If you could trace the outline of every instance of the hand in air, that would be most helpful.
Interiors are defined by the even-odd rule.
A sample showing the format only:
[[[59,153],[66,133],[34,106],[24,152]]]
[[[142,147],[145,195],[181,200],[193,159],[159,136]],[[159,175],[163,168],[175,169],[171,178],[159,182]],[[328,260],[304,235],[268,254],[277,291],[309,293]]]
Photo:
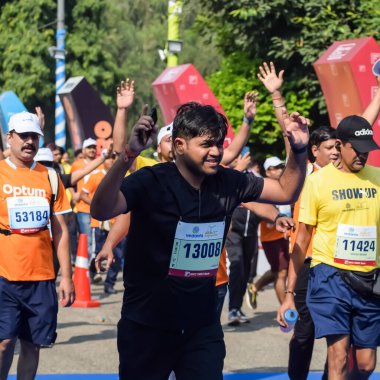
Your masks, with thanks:
[[[133,154],[138,155],[142,151],[146,149],[153,144],[156,139],[158,131],[158,125],[153,123],[154,122],[151,116],[147,115],[148,109],[148,105],[144,105],[142,115],[133,128],[131,134],[128,144],[128,151]]]
[[[247,119],[251,119],[255,117],[256,113],[256,105],[257,101],[258,93],[257,91],[250,91],[245,94],[244,101],[244,115]]]
[[[305,147],[307,147],[309,139],[309,128],[310,120],[302,116],[297,112],[293,112],[290,116],[284,108],[282,116],[285,128],[285,134],[288,138],[292,149],[296,149],[299,150]]]
[[[117,87],[117,105],[118,109],[129,109],[133,103],[134,101],[134,81],[127,78],[126,81],[121,81],[120,86]]]
[[[280,90],[281,87],[283,83],[283,78],[284,70],[281,70],[277,76],[276,71],[273,62],[270,62],[270,67],[265,61],[262,66],[259,67],[261,74],[260,73],[257,75],[260,80],[264,85],[270,93],[274,93],[276,91]]]

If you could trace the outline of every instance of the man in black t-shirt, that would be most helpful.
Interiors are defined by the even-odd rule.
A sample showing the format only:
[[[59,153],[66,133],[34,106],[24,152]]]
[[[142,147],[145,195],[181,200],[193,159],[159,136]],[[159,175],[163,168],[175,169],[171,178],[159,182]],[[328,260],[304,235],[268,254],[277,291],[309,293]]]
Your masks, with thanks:
[[[219,166],[223,153],[223,143],[227,128],[227,120],[211,106],[203,106],[197,103],[187,103],[179,108],[173,123],[173,145],[174,163],[165,163],[142,169],[125,178],[125,174],[137,155],[151,144],[157,132],[157,127],[150,116],[142,116],[133,129],[127,147],[96,190],[91,207],[92,216],[99,220],[109,219],[121,213],[131,212],[131,222],[125,254],[124,283],[125,289],[121,319],[118,326],[119,373],[121,379],[135,380],[166,379],[173,369],[178,380],[221,380],[225,353],[222,328],[215,314],[215,278],[221,253],[234,209],[242,202],[259,201],[278,204],[288,204],[296,199],[302,186],[306,169],[306,148],[308,140],[307,120],[297,114],[284,116],[289,140],[292,147],[287,166],[279,180],[263,179]]]

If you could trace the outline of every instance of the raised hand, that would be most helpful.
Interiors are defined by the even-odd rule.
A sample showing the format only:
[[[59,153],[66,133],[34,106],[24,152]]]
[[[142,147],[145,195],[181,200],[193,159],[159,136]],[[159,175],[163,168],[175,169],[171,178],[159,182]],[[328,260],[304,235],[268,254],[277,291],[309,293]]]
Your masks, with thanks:
[[[299,150],[307,146],[309,139],[309,130],[308,126],[310,125],[310,120],[302,116],[297,112],[293,112],[289,117],[289,115],[284,108],[283,113],[283,120],[285,129],[285,133],[289,140],[291,147],[295,149]]]
[[[158,128],[157,124],[154,124],[152,117],[147,114],[148,109],[148,105],[144,105],[142,115],[133,128],[131,134],[128,144],[128,150],[130,153],[138,155],[142,151],[152,145],[153,141],[155,141],[158,132]]]
[[[270,93],[274,93],[276,91],[280,90],[281,87],[283,83],[283,78],[284,70],[281,70],[277,76],[276,71],[273,62],[270,62],[270,68],[266,62],[262,64],[264,65],[259,67],[261,74],[260,73],[257,75],[260,80],[264,85]]]
[[[41,107],[37,106],[39,107],[35,107],[36,114],[38,118],[40,123],[40,127],[42,131],[43,131],[45,123],[45,116],[41,108]]]
[[[134,99],[134,81],[127,78],[126,81],[121,81],[120,86],[117,87],[117,107],[120,109],[129,109],[133,103]]]
[[[236,165],[234,169],[242,172],[248,168],[251,162],[250,152],[248,152],[243,155],[244,156],[240,155],[239,156],[237,159]]]
[[[258,95],[258,91],[250,91],[245,94],[244,101],[244,116],[248,119],[254,118],[256,114],[256,104]]]

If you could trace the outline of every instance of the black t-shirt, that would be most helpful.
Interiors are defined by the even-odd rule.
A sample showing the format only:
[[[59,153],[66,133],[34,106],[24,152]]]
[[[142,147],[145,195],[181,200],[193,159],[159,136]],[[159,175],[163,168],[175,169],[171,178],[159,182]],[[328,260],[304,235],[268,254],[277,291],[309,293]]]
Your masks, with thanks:
[[[204,180],[200,190],[194,189],[182,176],[174,163],[166,163],[143,168],[124,179],[121,190],[127,201],[127,211],[131,211],[131,223],[125,250],[124,279],[125,290],[123,304],[122,316],[140,323],[165,329],[181,330],[206,325],[215,321],[215,278],[192,279],[168,276],[169,266],[176,228],[179,221],[191,223],[200,223],[225,221],[224,242],[234,209],[242,202],[253,201],[259,197],[263,188],[263,179],[250,174],[244,174],[237,171],[220,167],[215,175],[207,176]]]
[[[257,237],[258,233],[258,227],[261,220],[257,215],[243,206],[236,208],[232,216],[231,225],[231,231],[232,231],[240,235],[245,237],[252,236]]]
[[[60,173],[60,177],[64,186],[65,190],[66,189],[70,187],[74,187],[73,186],[71,182],[71,174]]]

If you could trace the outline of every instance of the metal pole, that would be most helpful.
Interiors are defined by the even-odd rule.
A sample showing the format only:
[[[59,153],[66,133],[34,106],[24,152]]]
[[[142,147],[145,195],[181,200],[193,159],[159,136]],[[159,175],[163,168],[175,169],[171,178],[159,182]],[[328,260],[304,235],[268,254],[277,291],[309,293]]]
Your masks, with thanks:
[[[64,110],[58,95],[58,92],[65,83],[65,54],[61,54],[58,58],[56,55],[56,85],[55,108],[55,141],[56,145],[66,148],[65,115]],[[65,8],[64,0],[58,0],[57,9],[57,21],[56,44],[58,50],[64,51],[65,47],[65,28],[64,24]]]
[[[181,12],[182,8],[182,1],[177,1],[169,0],[168,3],[168,40],[173,40],[175,41],[179,40],[179,20],[180,22],[179,16]],[[172,67],[178,65],[178,55],[175,53],[168,52],[167,61],[167,67]]]

